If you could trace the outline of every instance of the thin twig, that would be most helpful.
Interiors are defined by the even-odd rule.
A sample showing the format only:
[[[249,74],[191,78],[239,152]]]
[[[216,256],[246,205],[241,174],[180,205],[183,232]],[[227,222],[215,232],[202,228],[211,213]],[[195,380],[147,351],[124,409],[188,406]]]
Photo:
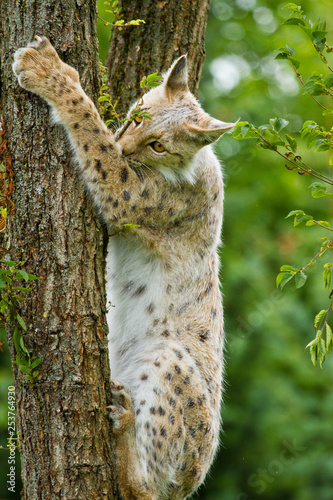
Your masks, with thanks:
[[[302,160],[297,160],[301,162],[306,166],[304,167],[303,167],[299,165],[293,160],[292,160],[282,153],[276,148],[271,146],[270,142],[265,139],[260,133],[255,130],[254,132],[260,137],[260,139],[268,145],[278,154],[287,161],[293,165],[298,169],[302,170],[305,174],[305,172],[309,173],[313,176],[327,183],[328,184],[333,185],[333,180],[330,179],[316,171],[307,166]]]

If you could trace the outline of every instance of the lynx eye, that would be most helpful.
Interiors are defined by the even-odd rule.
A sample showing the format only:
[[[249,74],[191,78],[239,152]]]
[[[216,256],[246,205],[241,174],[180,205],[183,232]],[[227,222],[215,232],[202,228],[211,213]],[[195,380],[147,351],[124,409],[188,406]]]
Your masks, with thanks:
[[[153,141],[155,142],[150,143],[150,145],[156,153],[161,153],[165,151],[165,147],[159,142],[157,141]]]
[[[135,116],[134,121],[137,125],[139,124],[143,121],[143,117],[141,116]]]

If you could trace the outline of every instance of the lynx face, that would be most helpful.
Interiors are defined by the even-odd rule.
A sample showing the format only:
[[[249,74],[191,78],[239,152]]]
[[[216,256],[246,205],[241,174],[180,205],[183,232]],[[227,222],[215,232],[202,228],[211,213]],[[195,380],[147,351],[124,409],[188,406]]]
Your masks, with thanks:
[[[158,169],[168,180],[183,179],[193,181],[195,175],[193,161],[197,153],[202,147],[215,141],[225,132],[232,128],[234,124],[225,123],[214,119],[204,112],[188,88],[187,81],[187,73],[186,56],[182,56],[177,60],[164,77],[163,84],[151,90],[143,99],[143,103],[139,108],[148,112],[151,120],[145,118],[139,121],[133,121],[120,140],[124,155],[135,162],[151,169]],[[137,107],[139,103],[135,103],[132,109]]]

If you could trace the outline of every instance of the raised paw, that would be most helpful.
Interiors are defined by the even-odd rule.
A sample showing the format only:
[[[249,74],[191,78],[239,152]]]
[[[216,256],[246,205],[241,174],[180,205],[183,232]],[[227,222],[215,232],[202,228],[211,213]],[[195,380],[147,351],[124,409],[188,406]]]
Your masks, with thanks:
[[[109,417],[112,422],[112,429],[115,434],[120,434],[131,428],[134,428],[135,419],[133,410],[132,399],[130,392],[126,387],[116,381],[111,381],[112,404],[108,408],[110,411]]]
[[[35,41],[31,42],[28,46],[18,49],[14,55],[14,62],[12,66],[14,73],[18,79],[20,86],[47,99],[54,93],[57,86],[62,82],[62,86],[65,86],[66,76],[75,82],[79,82],[78,73],[73,68],[62,62],[57,53],[47,38],[43,37],[35,37]]]

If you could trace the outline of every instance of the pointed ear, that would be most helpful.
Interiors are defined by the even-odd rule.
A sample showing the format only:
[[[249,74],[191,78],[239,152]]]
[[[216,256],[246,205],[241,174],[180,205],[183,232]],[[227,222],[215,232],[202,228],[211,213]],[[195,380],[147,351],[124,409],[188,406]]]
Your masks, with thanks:
[[[187,126],[190,132],[195,138],[195,140],[203,146],[210,144],[216,141],[226,132],[231,130],[237,123],[226,123],[210,117],[205,120],[200,120],[199,125],[189,124]]]
[[[187,59],[187,55],[183,55],[175,61],[171,67],[166,75],[165,83],[165,87],[166,93],[176,93],[188,91]]]

